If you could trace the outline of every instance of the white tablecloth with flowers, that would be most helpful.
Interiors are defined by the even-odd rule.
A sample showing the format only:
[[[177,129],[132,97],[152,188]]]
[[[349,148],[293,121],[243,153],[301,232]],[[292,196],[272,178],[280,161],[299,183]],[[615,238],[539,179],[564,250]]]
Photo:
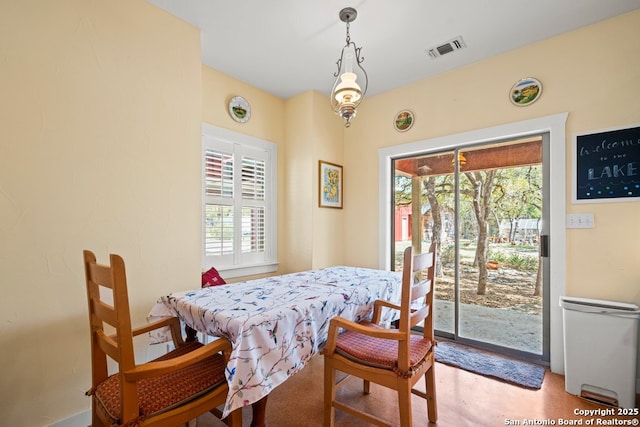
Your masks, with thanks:
[[[226,370],[229,392],[224,410],[225,416],[235,409],[257,402],[290,376],[301,370],[312,357],[321,350],[326,340],[329,322],[332,317],[341,316],[355,321],[370,318],[374,300],[379,299],[400,303],[401,273],[361,268],[341,266],[284,275],[171,294],[161,297],[150,313],[150,318],[177,316],[188,326],[207,335],[225,337],[231,341],[233,348]],[[387,311],[383,315],[383,321],[393,321],[395,313]],[[152,341],[160,341],[163,337],[155,336]]]

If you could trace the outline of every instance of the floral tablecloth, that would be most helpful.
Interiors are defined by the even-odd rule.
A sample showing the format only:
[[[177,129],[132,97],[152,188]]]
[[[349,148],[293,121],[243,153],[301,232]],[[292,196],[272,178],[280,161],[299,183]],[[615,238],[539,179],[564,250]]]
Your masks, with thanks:
[[[161,297],[150,313],[150,318],[177,316],[187,325],[207,335],[225,337],[231,341],[233,348],[226,370],[226,375],[230,390],[224,410],[224,416],[236,409],[258,401],[290,376],[301,370],[312,357],[320,351],[326,340],[330,318],[340,316],[356,321],[371,317],[374,300],[379,299],[400,303],[401,276],[396,272],[341,266],[290,274],[171,294]],[[395,320],[393,312],[383,312],[383,322]],[[161,341],[163,336],[154,336],[151,341]]]

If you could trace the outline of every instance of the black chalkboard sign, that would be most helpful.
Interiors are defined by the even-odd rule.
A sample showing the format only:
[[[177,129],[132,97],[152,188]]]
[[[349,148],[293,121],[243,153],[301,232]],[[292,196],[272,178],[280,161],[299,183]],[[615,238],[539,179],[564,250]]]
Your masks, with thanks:
[[[640,200],[640,126],[627,128],[610,130],[596,133],[577,135],[575,139],[574,154],[574,177],[573,202],[618,201],[635,201]]]

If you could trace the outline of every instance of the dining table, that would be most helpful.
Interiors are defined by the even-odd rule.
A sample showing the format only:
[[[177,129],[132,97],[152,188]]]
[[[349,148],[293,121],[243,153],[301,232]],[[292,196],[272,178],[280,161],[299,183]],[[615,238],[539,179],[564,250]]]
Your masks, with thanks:
[[[356,322],[369,319],[372,314],[374,301],[378,298],[399,304],[401,291],[401,275],[397,272],[349,266],[335,266],[203,288],[174,292],[160,297],[149,313],[150,320],[171,316],[179,318],[190,332],[187,339],[194,339],[196,331],[210,337],[225,337],[232,343],[232,350],[225,370],[229,390],[223,410],[223,417],[236,409],[251,405],[253,409],[252,427],[265,426],[267,397],[271,391],[303,368],[323,347],[326,341],[330,320],[337,315]],[[381,323],[390,323],[398,317],[394,310],[383,310]],[[151,336],[151,343],[165,342],[169,335],[164,330]]]

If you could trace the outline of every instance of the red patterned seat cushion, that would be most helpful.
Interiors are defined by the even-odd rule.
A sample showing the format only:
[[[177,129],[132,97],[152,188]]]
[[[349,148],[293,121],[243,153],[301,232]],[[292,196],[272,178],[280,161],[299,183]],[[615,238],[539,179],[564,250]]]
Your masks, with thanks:
[[[389,339],[378,338],[372,337],[347,330],[338,336],[336,344],[336,352],[344,356],[370,366],[392,370],[396,367],[398,356],[398,341]],[[432,347],[433,342],[421,336],[412,335],[410,347],[410,361],[411,367],[419,364],[424,358]],[[379,326],[368,322],[362,322],[363,326],[375,327],[379,328]]]
[[[202,274],[202,288],[208,287],[222,285],[226,284],[225,280],[221,277],[218,271],[213,267],[209,269],[209,270]]]
[[[224,372],[226,364],[221,354],[217,354],[211,357],[181,370],[160,377],[140,380],[138,384],[139,415],[143,418],[166,411],[198,397],[218,386],[226,381]],[[121,412],[120,399],[120,374],[114,374],[95,388],[94,394],[98,402],[105,410],[117,425],[121,423],[120,416]],[[200,342],[188,342],[183,346],[156,359],[157,361],[170,359],[187,353],[201,346]]]

